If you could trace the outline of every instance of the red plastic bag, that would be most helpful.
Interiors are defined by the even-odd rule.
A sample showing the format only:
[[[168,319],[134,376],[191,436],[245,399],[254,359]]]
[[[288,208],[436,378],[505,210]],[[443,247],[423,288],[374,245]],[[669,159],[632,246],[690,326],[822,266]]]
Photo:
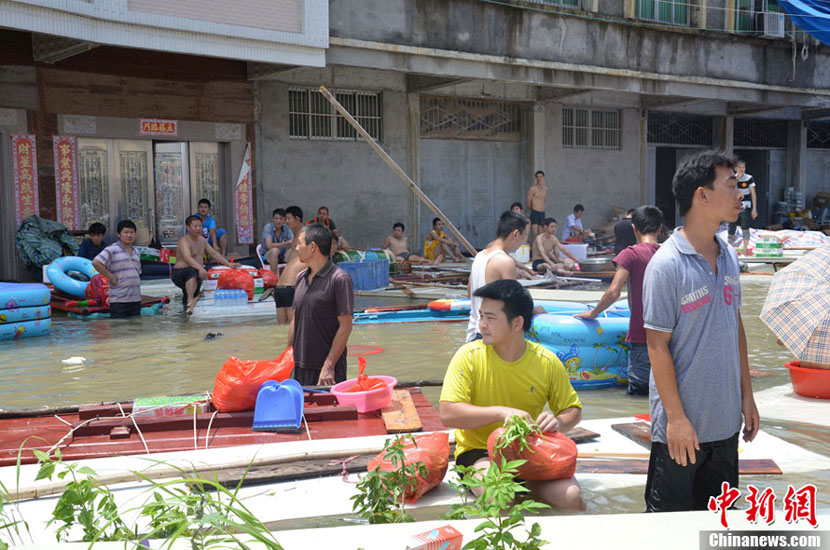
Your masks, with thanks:
[[[416,486],[405,493],[405,502],[412,505],[424,494],[441,483],[446,474],[448,468],[450,448],[449,443],[449,434],[445,432],[437,432],[415,436],[415,444],[409,439],[404,449],[406,465],[423,462],[426,469],[426,477],[416,474]],[[393,471],[394,468],[391,461],[382,459],[386,451],[383,451],[369,462],[367,471],[372,471],[379,468],[384,471]]]
[[[226,361],[216,377],[212,398],[213,403],[220,412],[230,412],[254,409],[258,391],[263,383],[270,380],[283,381],[289,377],[294,367],[293,347],[288,347],[279,357],[273,360],[256,361],[252,360],[242,360],[232,356]]]
[[[86,297],[90,300],[95,300],[98,304],[109,305],[108,299],[109,281],[105,276],[99,273],[95,273],[87,285],[85,291]]]
[[[246,291],[248,296],[248,301],[253,300],[254,296],[254,277],[245,269],[229,269],[220,274],[217,284],[217,288],[222,289],[241,289]]]
[[[499,451],[495,450],[496,443],[504,429],[500,427],[493,431],[488,438],[488,454],[500,463],[502,458],[508,461],[523,459],[528,461],[518,468],[518,477],[527,480],[553,480],[570,478],[575,474],[578,451],[575,442],[560,432],[536,434],[531,434],[528,438],[529,449],[518,453],[518,441]]]
[[[346,393],[367,391],[384,387],[387,385],[382,379],[372,378],[364,374],[364,372],[366,365],[366,361],[364,357],[360,356],[358,357],[359,365],[359,375],[356,383],[345,391]]]
[[[279,278],[274,272],[269,269],[260,269],[260,275],[263,281],[263,288],[269,288],[276,287],[278,283]]]

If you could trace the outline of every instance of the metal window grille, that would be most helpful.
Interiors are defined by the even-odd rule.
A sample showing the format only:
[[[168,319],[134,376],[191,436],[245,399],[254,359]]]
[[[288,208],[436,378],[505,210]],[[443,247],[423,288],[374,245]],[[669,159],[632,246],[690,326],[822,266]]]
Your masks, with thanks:
[[[712,118],[699,116],[669,113],[649,112],[648,119],[647,139],[649,143],[671,145],[688,145],[711,146],[713,142],[713,133]]]
[[[363,139],[345,118],[338,114],[334,108],[318,90],[305,88],[289,88],[289,136],[294,139],[327,140],[339,140],[354,141]],[[381,94],[377,92],[343,91],[333,91],[334,96],[344,107],[363,127],[371,137],[377,141],[381,140],[382,115],[381,110]]]
[[[787,123],[783,120],[776,120],[745,118],[736,118],[734,124],[734,147],[743,147],[782,148],[787,148]]]
[[[619,110],[606,110],[563,107],[562,112],[562,142],[564,147],[573,148],[596,148],[617,149],[621,148],[621,114]]]
[[[420,104],[421,111],[420,132],[422,138],[430,138],[482,140],[517,141],[521,139],[520,127],[521,111],[520,104],[514,103],[442,97],[422,96]]]
[[[524,0],[525,3],[530,4],[534,4],[546,6],[559,6],[575,8],[579,8],[579,0]]]
[[[807,148],[818,149],[830,149],[830,123],[826,122],[809,122],[807,126]]]
[[[689,10],[690,0],[636,0],[635,9],[635,18],[680,26],[689,26]]]

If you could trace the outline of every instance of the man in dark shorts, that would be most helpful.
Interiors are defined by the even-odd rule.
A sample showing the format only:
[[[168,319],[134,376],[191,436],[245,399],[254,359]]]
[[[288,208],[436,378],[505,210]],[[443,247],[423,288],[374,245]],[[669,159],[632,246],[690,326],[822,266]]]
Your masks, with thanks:
[[[556,355],[539,344],[526,340],[524,334],[531,327],[534,305],[529,293],[516,280],[500,279],[478,288],[473,294],[482,300],[479,312],[479,329],[482,339],[469,342],[459,349],[451,361],[446,373],[440,398],[440,419],[445,426],[456,428],[456,463],[483,471],[488,470],[487,440],[490,434],[508,418],[518,416],[537,424],[542,432],[567,432],[580,422],[582,415],[582,405],[568,378],[568,373]],[[526,481],[526,485],[534,497],[560,508],[575,511],[584,510],[579,484],[573,478],[545,481]],[[543,412],[547,404],[553,413]],[[473,491],[479,497],[481,488]]]
[[[742,194],[742,201],[743,207],[736,222],[729,223],[728,229],[728,233],[730,244],[733,244],[733,237],[735,236],[737,226],[740,226],[742,230],[743,248],[743,255],[749,255],[750,229],[752,220],[756,219],[758,214],[757,209],[757,202],[756,183],[752,175],[746,174],[746,167],[745,162],[741,160],[737,160],[735,166],[737,181],[737,185]]]
[[[292,307],[295,289],[294,285],[299,273],[309,267],[299,259],[296,249],[299,234],[303,227],[303,210],[298,206],[289,206],[285,211],[285,223],[294,235],[291,247],[285,255],[286,265],[281,274],[273,293],[277,311],[277,324],[285,324],[290,322],[293,316]]]
[[[186,235],[179,240],[177,246],[176,263],[172,271],[171,278],[175,285],[182,289],[183,295],[182,300],[188,314],[192,314],[198,296],[201,288],[201,282],[207,278],[207,272],[204,267],[203,260],[206,254],[213,258],[217,263],[230,267],[241,267],[240,264],[229,262],[202,237],[202,222],[198,215],[191,215],[186,220]]]
[[[738,188],[731,157],[714,151],[705,151],[687,158],[677,170],[672,185],[679,212],[685,221],[655,253],[647,266],[643,286],[643,317],[652,372],[649,391],[652,443],[645,494],[647,512],[705,510],[710,497],[721,494],[722,482],[738,487],[738,438],[743,414],[745,442],[753,441],[759,428],[759,417],[752,393],[746,338],[740,314],[741,297],[740,272],[736,251],[716,236],[721,220],[736,221],[742,206],[742,194]]]
[[[537,236],[544,230],[545,208],[545,204],[548,188],[545,184],[545,173],[541,170],[537,170],[534,175],[535,180],[535,184],[529,188],[526,201],[527,206],[530,211],[531,235],[531,243],[534,243]]]
[[[301,385],[330,385],[347,380],[346,345],[351,332],[354,299],[352,281],[349,275],[334,264],[330,258],[334,235],[325,227],[319,224],[303,226],[298,236],[297,253],[301,261],[309,267],[297,276],[293,302],[294,314],[288,333],[288,345],[294,347],[295,368],[292,375]]]

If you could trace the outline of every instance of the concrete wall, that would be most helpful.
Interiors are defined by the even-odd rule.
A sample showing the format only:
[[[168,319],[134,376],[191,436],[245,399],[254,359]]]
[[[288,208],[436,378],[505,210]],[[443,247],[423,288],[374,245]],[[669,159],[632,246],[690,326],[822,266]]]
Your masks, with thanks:
[[[546,202],[546,215],[554,217],[559,223],[560,231],[564,226],[565,217],[571,213],[574,205],[581,202],[586,208],[582,218],[584,226],[594,228],[604,224],[609,220],[611,207],[632,208],[639,205],[640,173],[640,149],[639,112],[635,109],[622,109],[622,149],[562,148],[561,116],[562,104],[552,103],[545,107],[546,122],[545,167],[538,167],[545,171],[550,189]]]
[[[830,150],[824,149],[806,149],[806,202],[808,207],[811,206],[811,201],[814,195],[819,191],[830,191]]]
[[[635,24],[629,20],[610,20],[599,17],[578,17],[469,0],[330,0],[330,36],[481,54],[563,62],[684,76],[702,76],[791,87],[830,87],[830,55],[825,51],[812,52],[807,61],[797,60],[796,82],[788,82],[792,72],[792,51],[788,41],[738,36],[719,32],[706,33],[680,28],[676,32]],[[556,85],[556,73],[550,71],[548,84]]]
[[[330,67],[325,69],[300,69],[276,82],[258,82],[256,88],[258,117],[257,128],[257,185],[259,226],[256,235],[260,240],[262,229],[274,208],[298,205],[304,210],[306,219],[313,219],[319,206],[325,205],[344,236],[356,247],[379,247],[395,222],[401,221],[407,225],[411,251],[415,252],[420,247],[417,236],[409,232],[411,194],[406,186],[366,143],[359,141],[318,141],[290,139],[288,120],[288,89],[290,85],[306,85],[317,88],[321,83],[331,88],[359,89],[369,91],[382,91],[382,146],[403,169],[407,170],[409,139],[409,117],[403,75],[365,70],[344,70]]]

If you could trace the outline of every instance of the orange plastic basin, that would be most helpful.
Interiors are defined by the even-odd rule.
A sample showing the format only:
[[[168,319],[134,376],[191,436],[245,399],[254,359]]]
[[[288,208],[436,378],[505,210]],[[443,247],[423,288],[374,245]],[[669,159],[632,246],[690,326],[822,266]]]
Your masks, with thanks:
[[[794,391],[798,394],[807,397],[813,398],[830,399],[830,369],[802,368],[797,361],[785,363],[789,370]]]

